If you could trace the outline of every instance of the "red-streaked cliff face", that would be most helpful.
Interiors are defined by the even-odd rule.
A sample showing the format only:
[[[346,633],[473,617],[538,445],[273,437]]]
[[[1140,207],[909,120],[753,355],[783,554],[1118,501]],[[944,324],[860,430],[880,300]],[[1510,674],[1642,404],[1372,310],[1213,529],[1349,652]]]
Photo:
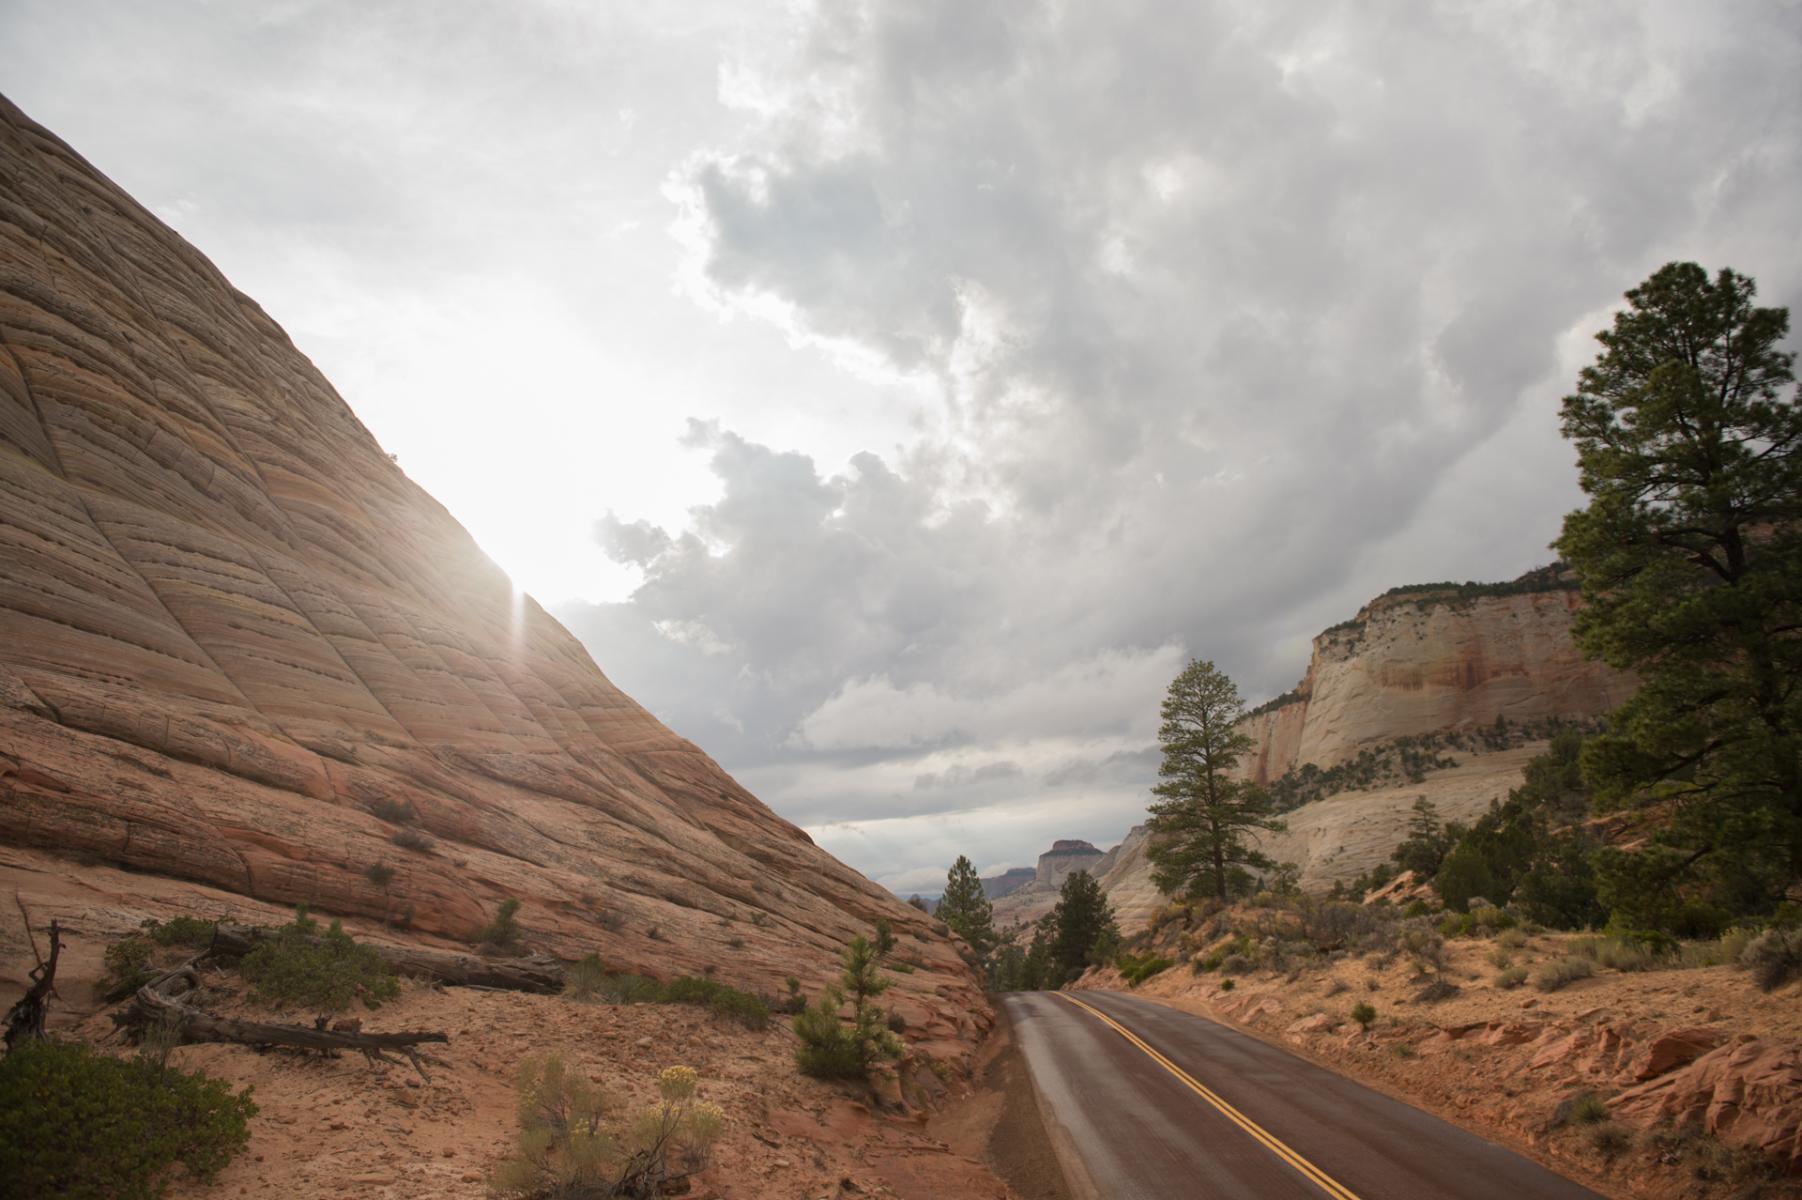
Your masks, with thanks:
[[[713,968],[725,979],[772,990],[784,975],[823,978],[842,942],[886,916],[923,969],[900,985],[937,1009],[947,1037],[988,1018],[974,981],[930,920],[830,857],[607,681],[574,638],[511,585],[444,509],[405,476],[282,331],[196,252],[46,131],[0,100],[0,842],[84,855],[269,901],[379,919],[409,918],[415,934],[465,940],[510,895],[537,945],[571,957],[597,949],[610,964],[665,973]],[[393,842],[403,824],[431,839],[424,850]]]

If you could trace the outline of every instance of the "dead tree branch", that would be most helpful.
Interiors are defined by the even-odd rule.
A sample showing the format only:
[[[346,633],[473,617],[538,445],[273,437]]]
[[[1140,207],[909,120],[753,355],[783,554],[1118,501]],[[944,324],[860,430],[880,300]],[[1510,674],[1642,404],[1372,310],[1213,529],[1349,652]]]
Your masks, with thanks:
[[[9,1051],[22,1042],[43,1038],[49,996],[54,992],[54,979],[61,948],[61,927],[53,919],[49,927],[50,953],[47,960],[42,960],[29,974],[32,983],[25,993],[9,1010],[6,1019],[4,1041]]]
[[[157,1023],[165,1024],[181,1043],[229,1043],[256,1046],[280,1046],[315,1051],[356,1050],[370,1060],[399,1064],[387,1052],[403,1053],[425,1081],[431,1082],[416,1048],[421,1043],[449,1043],[447,1034],[440,1031],[413,1031],[376,1033],[277,1023],[245,1021],[212,1015],[185,1002],[200,985],[194,959],[141,986],[128,1007],[113,1015],[116,1025],[134,1028]]]

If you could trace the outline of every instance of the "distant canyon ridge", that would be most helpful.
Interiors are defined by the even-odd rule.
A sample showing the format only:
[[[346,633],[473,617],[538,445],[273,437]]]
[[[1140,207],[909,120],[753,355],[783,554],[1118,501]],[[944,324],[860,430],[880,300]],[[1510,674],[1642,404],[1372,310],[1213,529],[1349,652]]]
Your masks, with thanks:
[[[1297,806],[1285,816],[1288,832],[1266,836],[1262,847],[1277,860],[1297,865],[1303,890],[1322,892],[1383,862],[1404,837],[1411,805],[1425,795],[1447,820],[1469,821],[1520,784],[1526,763],[1543,750],[1550,731],[1560,723],[1594,723],[1627,699],[1638,683],[1632,675],[1584,658],[1572,639],[1572,621],[1581,599],[1569,574],[1555,564],[1506,583],[1414,585],[1393,589],[1315,637],[1306,673],[1294,689],[1249,712],[1239,726],[1253,741],[1244,774]],[[1020,869],[983,881],[993,891],[998,926],[1021,927],[1048,912],[1069,872],[1085,868],[1097,876],[1127,931],[1141,927],[1165,900],[1152,883],[1143,825],[1106,852],[1082,842],[1059,841],[1030,872]]]

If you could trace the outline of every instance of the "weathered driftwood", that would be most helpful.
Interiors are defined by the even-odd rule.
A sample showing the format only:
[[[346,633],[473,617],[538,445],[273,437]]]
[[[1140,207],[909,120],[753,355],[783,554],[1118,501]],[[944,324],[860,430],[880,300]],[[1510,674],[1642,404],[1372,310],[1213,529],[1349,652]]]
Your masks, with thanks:
[[[392,970],[401,975],[428,978],[453,986],[478,986],[503,990],[553,994],[562,990],[565,974],[560,961],[545,955],[511,958],[494,958],[366,943]],[[273,929],[220,922],[208,953],[214,957],[237,958],[249,953],[262,941],[275,935]]]
[[[29,972],[31,984],[23,996],[8,1010],[3,1041],[9,1050],[21,1042],[43,1038],[49,996],[54,993],[54,979],[60,952],[61,928],[54,919],[49,926],[50,950],[48,958]]]
[[[405,1054],[422,1078],[430,1080],[416,1048],[421,1043],[448,1043],[448,1036],[442,1031],[411,1031],[367,1034],[359,1029],[323,1028],[323,1018],[312,1026],[246,1021],[214,1015],[187,1004],[186,1000],[199,986],[198,972],[193,961],[172,970],[139,988],[128,1008],[113,1016],[119,1026],[163,1025],[182,1043],[231,1043],[258,1046],[280,1046],[317,1051],[356,1050],[372,1061],[399,1063],[384,1052],[393,1051]]]

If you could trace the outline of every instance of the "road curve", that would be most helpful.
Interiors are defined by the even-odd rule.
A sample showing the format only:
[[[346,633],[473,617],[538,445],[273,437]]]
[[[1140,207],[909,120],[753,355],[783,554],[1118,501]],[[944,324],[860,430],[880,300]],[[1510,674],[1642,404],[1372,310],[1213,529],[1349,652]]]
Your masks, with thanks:
[[[1121,994],[1086,991],[1072,994],[1017,993],[1005,999],[1014,1032],[1037,1087],[1055,1143],[1102,1200],[1170,1200],[1177,1197],[1217,1200],[1550,1200],[1600,1200],[1597,1194],[1493,1143],[1254,1038],[1200,1017]],[[1089,1190],[1082,1179],[1071,1180],[1078,1195]]]

